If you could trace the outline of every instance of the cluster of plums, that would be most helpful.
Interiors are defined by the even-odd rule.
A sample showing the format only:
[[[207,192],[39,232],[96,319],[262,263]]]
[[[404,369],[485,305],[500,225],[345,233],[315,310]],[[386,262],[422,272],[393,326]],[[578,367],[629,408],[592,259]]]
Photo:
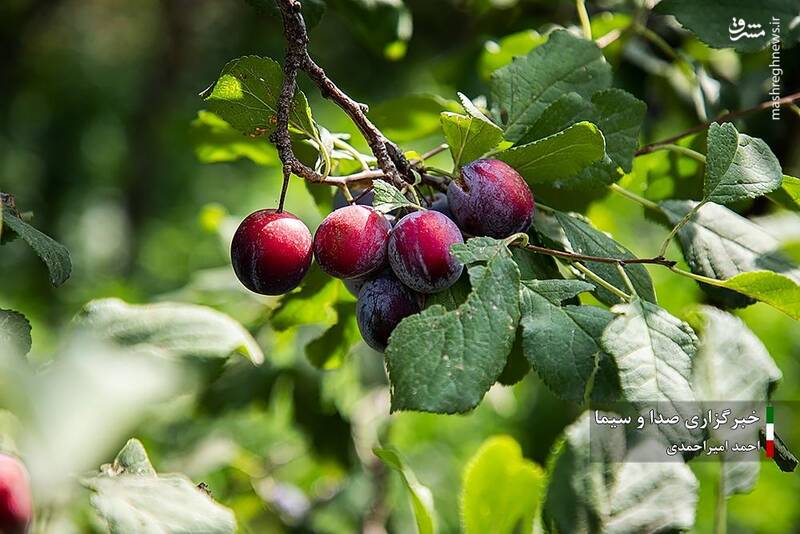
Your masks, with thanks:
[[[31,492],[27,472],[23,464],[17,458],[0,452],[0,534],[23,534],[27,532],[32,520],[33,513]]]
[[[332,276],[343,279],[346,285],[357,297],[357,322],[363,338],[368,345],[379,351],[383,351],[394,328],[402,319],[419,311],[425,295],[445,290],[454,284],[462,274],[463,266],[451,255],[450,246],[463,242],[462,230],[467,235],[503,238],[528,229],[535,209],[533,197],[526,183],[512,167],[498,160],[484,159],[462,166],[460,179],[450,183],[446,195],[439,195],[427,210],[416,211],[391,219],[368,205],[352,204],[336,209],[323,220],[313,238],[304,223],[290,213],[267,209],[252,213],[241,223],[234,236],[231,249],[232,264],[238,279],[251,291],[268,295],[283,294],[297,287],[309,268],[313,255],[321,269]]]

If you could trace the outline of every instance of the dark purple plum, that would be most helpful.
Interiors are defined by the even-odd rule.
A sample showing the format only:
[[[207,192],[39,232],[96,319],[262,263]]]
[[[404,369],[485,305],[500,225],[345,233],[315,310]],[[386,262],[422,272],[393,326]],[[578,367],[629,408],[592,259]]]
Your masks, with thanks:
[[[391,225],[384,215],[371,207],[358,205],[351,205],[334,211],[325,218],[315,233],[314,242],[314,254],[318,264],[326,273],[339,278],[350,278],[361,277],[384,268],[387,264],[387,243]]]
[[[28,531],[33,516],[32,499],[28,474],[23,464],[14,457],[0,453],[0,532],[4,534],[23,534]]]
[[[389,261],[393,271],[403,284],[420,293],[434,293],[448,288],[457,281],[464,267],[453,256],[450,251],[451,244],[463,243],[462,234],[454,222],[444,215],[436,211],[427,210],[414,212],[402,218],[393,229],[389,241],[388,249]]]
[[[359,277],[357,278],[344,279],[343,282],[348,291],[354,296],[357,297],[361,288],[368,279],[365,277]]]
[[[278,212],[273,209],[265,209],[254,212],[244,219],[234,235],[231,247],[232,264],[237,277],[245,287],[254,292],[266,295],[280,295],[297,287],[307,272],[312,259],[312,237],[307,227],[300,219],[288,212]]]
[[[357,323],[363,339],[372,348],[381,352],[385,350],[391,333],[400,321],[404,318],[420,311],[416,295],[399,281],[391,272],[386,272],[365,282],[359,293],[356,308]]]
[[[439,212],[443,214],[452,220],[455,220],[450,210],[448,201],[447,196],[443,193],[437,192],[433,198],[433,201],[428,209]]]
[[[451,182],[448,188],[447,196],[450,210],[461,229],[472,235],[502,238],[527,230],[531,223],[535,206],[532,193],[524,180],[515,169],[502,161],[490,159],[473,161],[461,169],[461,183]]]

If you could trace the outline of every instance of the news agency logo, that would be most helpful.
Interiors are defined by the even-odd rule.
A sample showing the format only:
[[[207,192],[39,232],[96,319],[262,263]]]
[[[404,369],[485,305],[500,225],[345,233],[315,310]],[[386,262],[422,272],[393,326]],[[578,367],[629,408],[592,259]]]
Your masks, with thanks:
[[[771,120],[780,120],[781,79],[783,72],[781,65],[780,19],[772,15],[769,25],[769,38],[768,43],[771,54],[771,61],[769,65],[770,73],[770,89],[768,93],[772,101],[771,112]],[[734,16],[728,28],[730,40],[734,42],[744,39],[755,39],[767,37],[767,30],[759,23],[748,23],[743,19]]]

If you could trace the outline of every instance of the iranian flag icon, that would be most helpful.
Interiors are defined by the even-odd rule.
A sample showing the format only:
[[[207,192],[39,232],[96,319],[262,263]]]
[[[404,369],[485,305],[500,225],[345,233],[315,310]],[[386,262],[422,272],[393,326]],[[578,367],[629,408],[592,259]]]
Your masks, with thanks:
[[[774,458],[774,410],[772,406],[766,406],[766,455],[769,458]]]

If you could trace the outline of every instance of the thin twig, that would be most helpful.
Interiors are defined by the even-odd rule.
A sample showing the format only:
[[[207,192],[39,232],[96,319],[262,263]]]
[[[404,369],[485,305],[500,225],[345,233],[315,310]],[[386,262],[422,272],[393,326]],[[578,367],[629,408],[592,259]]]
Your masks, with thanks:
[[[325,182],[329,177],[324,177],[298,160],[294,154],[288,130],[289,115],[296,90],[297,73],[303,70],[317,86],[323,97],[333,100],[350,118],[364,136],[377,161],[377,165],[386,179],[398,187],[405,185],[400,169],[404,172],[410,172],[410,165],[397,146],[386,139],[380,131],[366,116],[367,107],[356,102],[340,89],[310,57],[307,47],[309,41],[304,20],[301,11],[301,3],[297,0],[279,0],[278,5],[281,12],[286,43],[286,55],[284,67],[284,79],[278,102],[276,130],[270,137],[277,149],[282,163],[291,172],[307,180],[315,182]]]
[[[774,101],[769,100],[747,109],[730,112],[723,114],[708,122],[702,123],[680,133],[666,139],[640,147],[636,152],[636,155],[651,153],[659,147],[668,144],[670,144],[689,135],[703,131],[708,128],[715,122],[719,123],[732,121],[737,118],[755,112],[771,108],[775,105],[782,106],[788,105],[800,99],[800,91],[786,96]]]
[[[624,302],[629,302],[633,300],[633,296],[624,292],[592,271],[582,264],[578,262],[574,262],[571,264],[588,278],[607,290],[619,298]]]
[[[604,257],[592,256],[557,250],[531,244],[529,244],[523,248],[527,250],[572,261],[585,261],[612,264],[649,264],[660,265],[671,268],[678,263],[676,261],[665,258],[661,256],[648,258],[636,258],[624,259]]]
[[[584,38],[591,41],[592,37],[591,24],[584,0],[576,0],[576,7],[578,15],[581,25]]]

